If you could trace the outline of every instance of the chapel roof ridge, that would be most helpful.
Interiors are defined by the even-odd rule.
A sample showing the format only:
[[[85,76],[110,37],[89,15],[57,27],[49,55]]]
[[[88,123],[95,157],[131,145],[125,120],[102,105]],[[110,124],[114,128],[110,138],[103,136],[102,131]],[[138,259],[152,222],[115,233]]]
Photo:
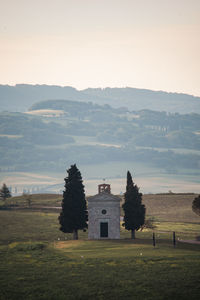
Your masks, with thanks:
[[[93,196],[90,196],[88,199],[88,201],[119,201],[121,200],[120,197],[117,196],[110,193],[108,193],[104,191],[102,192],[97,194]]]

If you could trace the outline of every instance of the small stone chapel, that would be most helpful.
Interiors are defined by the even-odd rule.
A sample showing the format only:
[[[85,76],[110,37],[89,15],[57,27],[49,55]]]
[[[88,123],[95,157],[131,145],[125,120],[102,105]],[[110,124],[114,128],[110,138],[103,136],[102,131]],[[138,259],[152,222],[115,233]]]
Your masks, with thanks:
[[[98,185],[98,194],[88,198],[88,239],[120,239],[120,198],[112,194],[111,193],[111,189],[109,184],[104,184]]]

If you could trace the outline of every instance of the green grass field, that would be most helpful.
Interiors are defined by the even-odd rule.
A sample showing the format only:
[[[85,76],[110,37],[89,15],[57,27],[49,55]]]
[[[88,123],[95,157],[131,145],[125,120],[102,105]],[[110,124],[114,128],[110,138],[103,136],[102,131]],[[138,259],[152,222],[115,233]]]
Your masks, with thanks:
[[[166,194],[161,200],[161,195],[149,195],[149,199],[144,200],[150,215],[156,212],[156,248],[152,246],[152,230],[140,231],[136,233],[136,240],[130,240],[130,233],[121,228],[121,240],[111,240],[91,241],[87,240],[87,233],[79,231],[79,241],[73,241],[71,234],[64,234],[59,231],[58,218],[59,211],[47,210],[18,209],[14,210],[0,210],[0,300],[33,299],[59,299],[165,299],[199,299],[200,295],[200,245],[184,243],[180,241],[193,239],[200,234],[200,220],[191,214],[188,221],[184,223],[184,210],[187,217],[189,208],[188,195],[182,196],[176,199],[177,204],[173,208],[180,211],[177,215],[177,220],[171,220],[167,214],[170,198],[166,199]],[[53,205],[58,202],[58,196],[50,197],[45,200],[36,195],[37,204],[42,206],[44,202]],[[174,249],[172,242],[172,231],[176,231],[177,244]],[[151,202],[157,201],[156,208]],[[160,215],[158,210],[160,206]]]

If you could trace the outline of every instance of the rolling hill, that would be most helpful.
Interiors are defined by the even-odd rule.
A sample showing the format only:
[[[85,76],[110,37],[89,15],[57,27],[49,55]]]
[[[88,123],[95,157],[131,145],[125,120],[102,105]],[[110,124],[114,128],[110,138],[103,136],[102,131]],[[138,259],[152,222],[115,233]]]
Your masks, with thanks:
[[[14,86],[4,85],[0,85],[0,104],[1,102],[0,111],[14,111],[23,112],[36,102],[55,99],[68,99],[74,101],[90,102],[101,105],[108,104],[116,108],[125,107],[131,110],[138,110],[147,109],[159,111],[174,112],[183,113],[181,114],[193,112],[200,113],[200,97],[195,97],[191,95],[165,92],[161,91],[154,91],[145,89],[129,88],[104,88],[106,89],[97,88],[99,89],[91,88],[83,90],[78,90],[72,87],[68,86],[63,87],[50,85],[38,85],[18,84]]]

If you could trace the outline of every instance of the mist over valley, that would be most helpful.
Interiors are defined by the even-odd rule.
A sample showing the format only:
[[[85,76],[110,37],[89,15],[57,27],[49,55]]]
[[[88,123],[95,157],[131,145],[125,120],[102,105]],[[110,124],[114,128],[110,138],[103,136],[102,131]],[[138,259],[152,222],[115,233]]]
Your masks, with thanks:
[[[84,179],[87,183],[86,190],[90,193],[94,193],[94,186],[105,177],[107,181],[112,181],[116,192],[123,192],[123,180],[129,168],[141,184],[141,190],[145,192],[165,192],[172,190],[177,192],[198,191],[200,155],[200,98],[188,95],[127,88],[90,89],[79,91],[71,87],[22,85],[15,86],[0,86],[1,111],[0,116],[0,155],[1,181],[4,182],[7,178],[11,186],[15,185],[9,178],[21,176],[22,172],[47,175],[52,179],[42,182],[29,179],[22,185],[30,190],[36,186],[42,191],[61,191],[65,171],[71,164],[76,163],[83,172]],[[59,180],[51,182],[55,174],[59,174]]]

